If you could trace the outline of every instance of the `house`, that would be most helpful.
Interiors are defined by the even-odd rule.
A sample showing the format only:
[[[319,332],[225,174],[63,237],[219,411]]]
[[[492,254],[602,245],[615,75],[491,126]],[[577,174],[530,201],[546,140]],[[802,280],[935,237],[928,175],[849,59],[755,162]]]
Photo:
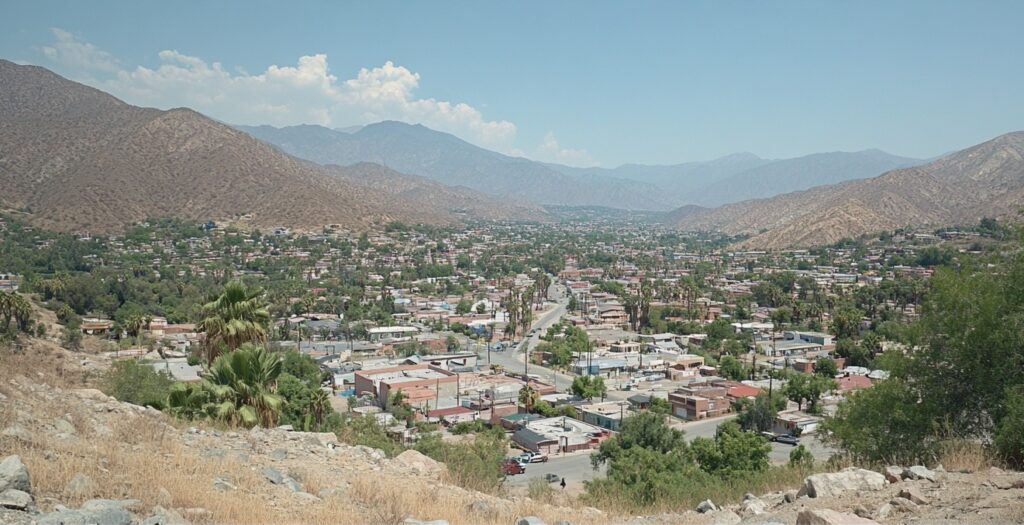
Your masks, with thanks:
[[[704,366],[704,357],[699,355],[687,354],[679,356],[674,363],[669,364],[667,371],[667,375],[670,379],[675,380],[699,376],[701,367]]]
[[[83,333],[91,335],[98,335],[107,333],[112,328],[112,321],[94,318],[88,318],[82,320],[81,327]]]
[[[695,420],[724,415],[729,411],[731,404],[725,387],[714,386],[706,383],[696,383],[669,393],[668,399],[672,407],[672,415],[689,420]]]
[[[371,394],[375,397],[379,406],[386,408],[393,393],[401,391],[405,398],[405,402],[414,407],[432,406],[436,408],[457,405],[459,375],[434,365],[418,364],[355,371],[355,395]]]
[[[794,410],[792,411],[779,412],[776,417],[773,423],[773,432],[783,434],[799,434],[813,432],[816,428],[820,418],[807,414],[803,412]]]
[[[419,328],[412,326],[391,326],[387,327],[378,327],[370,328],[368,331],[370,341],[377,342],[383,339],[399,339],[413,336],[419,332]]]
[[[836,379],[837,387],[837,391],[842,394],[871,387],[872,383],[871,379],[865,375],[846,375],[846,376]]]
[[[580,421],[576,419],[562,416],[536,420],[527,422],[523,427],[513,433],[512,441],[526,450],[548,454],[553,454],[593,449],[598,447],[602,441],[610,437],[611,432],[606,429]]]
[[[594,425],[613,431],[617,431],[620,429],[622,420],[626,414],[628,403],[610,402],[583,405],[578,408],[580,415],[580,419],[586,423]]]
[[[460,406],[450,407],[438,409],[434,409],[427,412],[427,418],[437,418],[447,425],[453,425],[459,422],[469,422],[477,419],[480,416],[478,412],[469,408]]]

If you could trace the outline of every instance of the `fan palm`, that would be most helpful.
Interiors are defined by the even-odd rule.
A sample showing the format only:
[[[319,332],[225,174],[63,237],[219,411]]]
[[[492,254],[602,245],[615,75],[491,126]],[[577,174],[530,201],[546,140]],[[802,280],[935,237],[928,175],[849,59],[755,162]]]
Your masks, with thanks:
[[[233,350],[247,342],[256,342],[261,343],[266,341],[270,318],[263,291],[258,288],[250,288],[240,281],[232,281],[226,285],[222,294],[214,300],[203,306],[203,318],[198,327],[206,333],[207,362],[211,365],[222,349]]]
[[[539,401],[539,392],[528,384],[520,389],[518,398],[520,403],[524,406],[529,414]]]
[[[261,347],[246,343],[233,352],[218,357],[211,367],[205,380],[211,385],[217,397],[222,400],[217,408],[217,417],[233,424],[270,426],[274,425],[284,402],[283,398],[275,393],[277,380],[283,369],[283,363],[278,355],[270,353]]]

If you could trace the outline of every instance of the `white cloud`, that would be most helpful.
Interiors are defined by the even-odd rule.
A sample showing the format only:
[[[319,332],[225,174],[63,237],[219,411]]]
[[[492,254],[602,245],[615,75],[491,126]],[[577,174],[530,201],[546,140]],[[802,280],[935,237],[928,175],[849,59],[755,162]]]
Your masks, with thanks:
[[[542,161],[562,164],[579,167],[591,167],[599,165],[589,154],[585,149],[575,149],[562,147],[552,131],[548,131],[535,153],[534,158]]]
[[[64,30],[54,28],[56,42],[41,49],[49,60],[63,67],[75,79],[107,91],[133,104],[163,108],[186,106],[226,122],[237,124],[282,126],[309,123],[335,127],[362,125],[388,119],[421,124],[431,128],[452,133],[478,145],[506,153],[522,153],[514,147],[517,133],[516,124],[505,120],[489,120],[476,108],[465,103],[417,97],[415,93],[420,84],[420,75],[390,61],[378,67],[360,69],[354,78],[341,79],[331,74],[326,53],[302,56],[294,66],[271,65],[255,75],[173,50],[162,50],[158,55],[160,62],[155,68],[124,66],[110,54]],[[550,131],[532,156],[539,159],[583,166],[596,165],[586,151],[561,147]]]
[[[57,28],[50,28],[56,40],[49,46],[44,46],[41,50],[46,57],[53,61],[79,72],[116,72],[120,67],[117,61],[108,53],[87,42],[83,42],[67,31]]]

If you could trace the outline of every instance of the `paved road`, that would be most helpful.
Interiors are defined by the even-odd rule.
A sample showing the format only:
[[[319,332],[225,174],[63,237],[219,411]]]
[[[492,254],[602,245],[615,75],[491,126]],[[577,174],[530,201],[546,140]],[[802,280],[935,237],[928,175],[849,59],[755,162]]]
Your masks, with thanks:
[[[553,473],[566,479],[567,489],[572,490],[582,487],[582,482],[592,480],[596,476],[603,475],[606,467],[602,466],[597,472],[593,469],[590,460],[590,453],[577,452],[563,456],[554,456],[545,463],[535,463],[528,465],[524,474],[506,477],[506,483],[511,486],[526,486],[531,479],[539,478],[543,479],[546,474]],[[557,486],[556,482],[551,486]]]
[[[697,437],[714,438],[718,425],[733,419],[737,416],[732,414],[727,416],[691,422],[682,422],[677,420],[672,426],[684,431],[686,440],[691,441]],[[821,443],[816,436],[812,434],[801,437],[800,441],[814,456],[819,461],[825,461],[835,452]],[[795,446],[774,442],[770,444],[773,448],[769,454],[770,461],[775,464],[783,464],[789,462],[789,455]]]

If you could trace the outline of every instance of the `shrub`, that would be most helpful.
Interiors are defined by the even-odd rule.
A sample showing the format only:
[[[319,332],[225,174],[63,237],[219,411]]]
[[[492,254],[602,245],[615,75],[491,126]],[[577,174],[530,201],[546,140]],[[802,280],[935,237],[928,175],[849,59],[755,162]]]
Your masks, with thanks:
[[[157,372],[153,367],[133,359],[115,362],[104,378],[104,391],[110,395],[121,401],[143,406],[151,406],[161,410],[165,408],[168,394],[174,381],[168,373],[163,371]]]

